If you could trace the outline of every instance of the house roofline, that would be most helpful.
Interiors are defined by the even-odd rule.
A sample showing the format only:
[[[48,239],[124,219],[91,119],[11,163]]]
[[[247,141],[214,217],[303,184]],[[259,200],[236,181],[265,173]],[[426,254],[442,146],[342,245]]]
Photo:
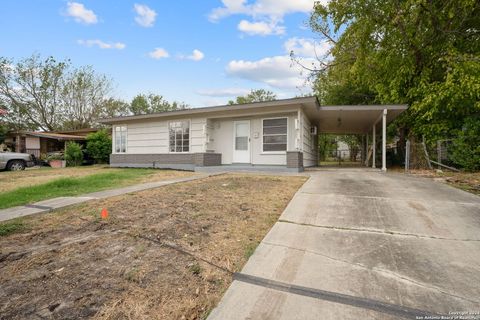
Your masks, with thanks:
[[[277,106],[293,105],[297,104],[301,105],[307,103],[314,103],[318,108],[320,105],[317,96],[309,96],[311,97],[306,97],[285,99],[261,102],[257,102],[245,104],[231,105],[225,105],[205,107],[170,111],[165,112],[140,115],[126,116],[103,119],[98,120],[99,123],[110,124],[119,122],[149,119],[160,118],[181,115],[197,114],[206,113],[210,113],[229,110],[229,111],[254,109],[259,108]]]

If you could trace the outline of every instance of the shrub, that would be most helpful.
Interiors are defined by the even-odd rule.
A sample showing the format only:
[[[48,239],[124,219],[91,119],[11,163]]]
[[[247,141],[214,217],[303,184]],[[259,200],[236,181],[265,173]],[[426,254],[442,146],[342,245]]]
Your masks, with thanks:
[[[83,160],[83,156],[82,147],[80,144],[73,142],[68,142],[65,149],[65,159],[67,162],[67,166],[78,166],[82,164]]]
[[[94,159],[95,163],[108,163],[112,148],[112,143],[111,138],[108,133],[104,130],[99,130],[101,131],[87,135],[86,139],[87,143],[86,146],[87,152],[90,157]]]
[[[0,125],[0,144],[2,144],[5,140],[6,136],[8,132],[8,131],[7,127],[1,124]]]
[[[462,130],[458,132],[457,138],[453,140],[452,153],[452,160],[457,164],[461,166],[468,171],[473,171],[480,170],[480,117],[472,117],[465,120]]]
[[[53,152],[45,155],[45,159],[48,163],[48,161],[57,160],[64,160],[65,158],[63,153],[61,152]]]

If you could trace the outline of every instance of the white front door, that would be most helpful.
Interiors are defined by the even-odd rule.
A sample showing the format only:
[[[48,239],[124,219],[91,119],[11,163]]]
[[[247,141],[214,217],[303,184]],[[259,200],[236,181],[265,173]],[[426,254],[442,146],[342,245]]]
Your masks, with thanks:
[[[234,147],[233,154],[233,163],[250,163],[250,123],[249,119],[244,121],[234,121],[234,139],[233,143]]]

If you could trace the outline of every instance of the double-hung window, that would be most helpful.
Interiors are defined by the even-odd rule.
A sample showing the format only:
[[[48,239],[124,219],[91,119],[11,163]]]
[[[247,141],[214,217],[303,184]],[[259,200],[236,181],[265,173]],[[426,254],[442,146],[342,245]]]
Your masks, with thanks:
[[[187,121],[174,121],[169,123],[169,152],[189,152],[190,150],[189,145],[190,147],[190,121],[186,120]]]
[[[115,129],[115,152],[118,153],[124,153],[126,152],[127,138],[127,127],[125,126],[116,126]]]
[[[287,150],[287,139],[288,127],[287,129],[288,118],[273,118],[271,119],[263,119],[263,139],[262,148],[263,152],[282,152]]]

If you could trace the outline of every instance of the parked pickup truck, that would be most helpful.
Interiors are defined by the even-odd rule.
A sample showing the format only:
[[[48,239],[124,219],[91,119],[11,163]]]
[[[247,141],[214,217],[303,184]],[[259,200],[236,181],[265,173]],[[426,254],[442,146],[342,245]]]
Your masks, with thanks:
[[[33,156],[29,154],[24,153],[6,152],[0,151],[0,170],[4,170],[4,169],[12,171],[24,170],[26,167],[30,167],[35,164],[35,160]]]

